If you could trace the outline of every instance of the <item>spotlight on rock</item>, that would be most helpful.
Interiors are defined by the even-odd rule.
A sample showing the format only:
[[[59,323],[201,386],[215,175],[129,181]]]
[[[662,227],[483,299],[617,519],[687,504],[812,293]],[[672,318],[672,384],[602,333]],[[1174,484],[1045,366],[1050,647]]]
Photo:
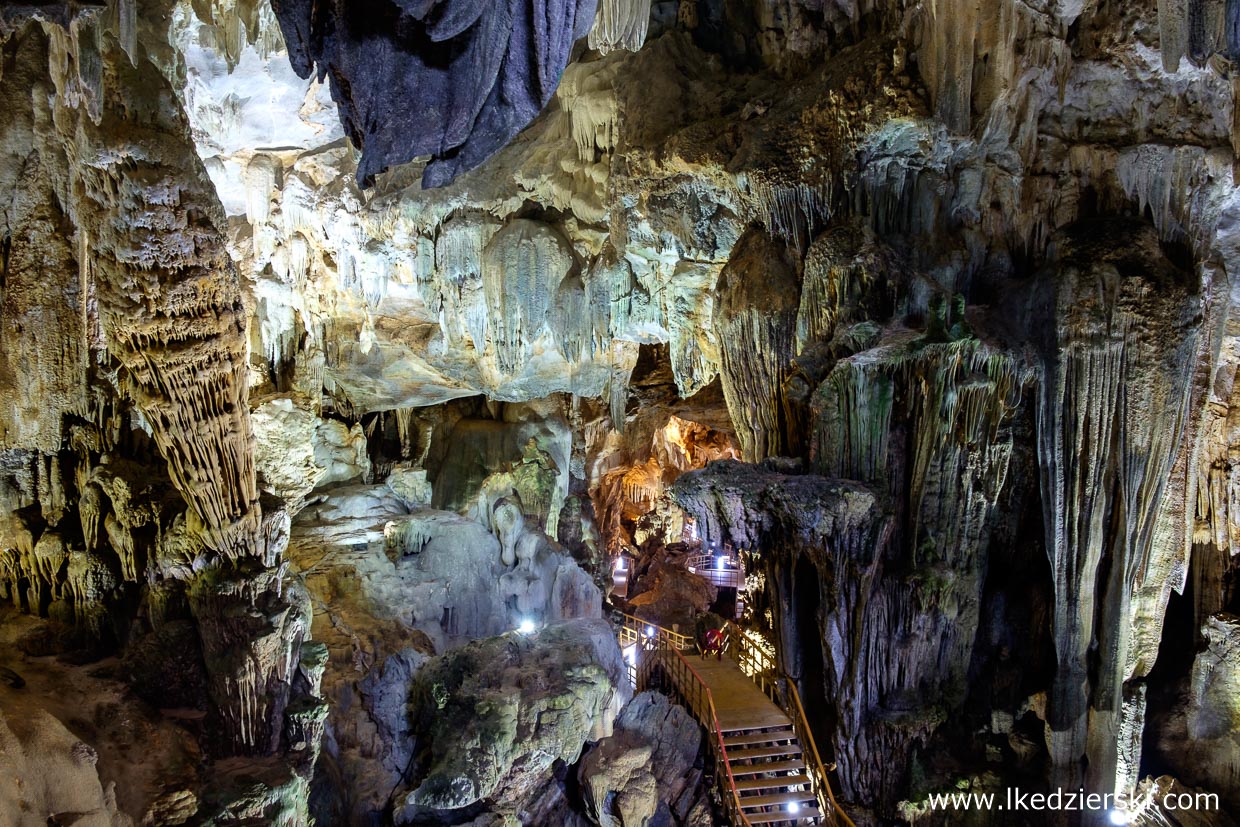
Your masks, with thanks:
[[[525,618],[518,623],[517,630],[520,634],[527,635],[531,635],[535,633],[537,629],[535,622],[531,619]]]

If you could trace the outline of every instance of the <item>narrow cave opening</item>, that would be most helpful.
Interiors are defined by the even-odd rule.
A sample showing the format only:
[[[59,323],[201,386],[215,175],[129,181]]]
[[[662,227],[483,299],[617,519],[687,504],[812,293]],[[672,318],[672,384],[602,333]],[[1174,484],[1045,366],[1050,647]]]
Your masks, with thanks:
[[[1146,708],[1147,724],[1142,737],[1141,766],[1142,775],[1176,774],[1183,756],[1167,755],[1160,740],[1169,720],[1183,704],[1183,695],[1198,649],[1199,632],[1195,614],[1195,589],[1191,576],[1183,594],[1171,593],[1167,606],[1157,659],[1146,680],[1147,690]]]
[[[821,748],[832,743],[831,735],[835,726],[834,706],[825,699],[827,679],[822,646],[823,637],[821,603],[821,575],[813,562],[804,557],[799,557],[793,567],[792,586],[792,620],[795,631],[793,638],[797,643],[796,649],[800,670],[798,687],[805,707],[807,719],[816,740]]]

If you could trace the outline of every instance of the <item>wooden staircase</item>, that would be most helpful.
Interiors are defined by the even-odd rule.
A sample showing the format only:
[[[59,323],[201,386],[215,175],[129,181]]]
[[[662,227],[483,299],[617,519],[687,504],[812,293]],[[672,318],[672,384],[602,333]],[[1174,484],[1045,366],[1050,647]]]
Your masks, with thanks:
[[[797,736],[790,723],[761,729],[725,731],[723,740],[729,765],[741,807],[747,821],[754,825],[799,825],[815,823],[822,818]]]
[[[656,628],[656,634],[647,635],[635,673],[635,688],[669,691],[705,726],[714,763],[714,773],[725,821],[733,827],[770,824],[779,827],[809,827],[813,825],[856,827],[838,805],[830,788],[830,768],[821,761],[794,685],[777,676],[769,659],[744,639],[744,632],[730,626],[731,650],[728,657],[701,657],[686,654],[673,633],[663,634]],[[780,683],[788,689],[786,707],[777,702]]]

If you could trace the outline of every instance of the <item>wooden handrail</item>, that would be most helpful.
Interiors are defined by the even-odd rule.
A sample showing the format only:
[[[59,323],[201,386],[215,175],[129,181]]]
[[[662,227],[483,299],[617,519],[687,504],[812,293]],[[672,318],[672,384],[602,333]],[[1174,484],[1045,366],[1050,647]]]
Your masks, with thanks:
[[[808,749],[808,754],[811,758],[811,778],[817,782],[815,786],[821,802],[823,792],[827,800],[824,811],[829,813],[833,823],[845,827],[856,827],[855,823],[847,815],[839,804],[833,793],[827,769],[821,758],[813,735],[810,729],[795,682],[785,676],[784,678],[791,701],[790,705],[794,707],[791,717],[799,739]]]

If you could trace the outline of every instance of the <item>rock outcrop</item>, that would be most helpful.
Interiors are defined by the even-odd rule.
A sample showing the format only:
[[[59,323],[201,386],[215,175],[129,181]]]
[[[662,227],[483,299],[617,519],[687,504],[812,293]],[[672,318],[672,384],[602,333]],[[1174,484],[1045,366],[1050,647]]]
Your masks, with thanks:
[[[293,522],[289,552],[292,570],[302,572],[314,614],[313,636],[328,647],[322,693],[329,707],[324,759],[336,781],[322,795],[331,802],[320,805],[319,818],[361,822],[377,816],[408,773],[416,751],[422,748],[425,729],[438,713],[424,718],[412,708],[423,670],[480,639],[489,640],[517,628],[524,621],[553,624],[574,621],[587,627],[601,616],[602,595],[588,574],[541,532],[522,530],[521,539],[532,550],[516,565],[504,562],[500,538],[480,522],[449,512],[416,505],[412,510],[388,485],[338,487],[322,494],[322,501],[309,504]],[[493,648],[469,661],[485,673]],[[604,666],[611,653],[602,649]]]
[[[643,827],[674,816],[676,823],[685,824],[706,809],[705,802],[693,798],[702,773],[693,769],[703,740],[697,722],[682,708],[673,704],[663,695],[646,692],[634,696],[621,712],[612,735],[600,741],[583,758],[579,772],[592,821],[602,827]]]
[[[554,762],[576,763],[585,741],[609,735],[613,718],[630,693],[620,650],[609,625],[598,620],[548,625],[529,635],[517,633],[481,640],[427,663],[417,674],[412,700],[424,769],[408,791],[398,797],[400,823],[422,811],[461,809],[489,797],[506,807],[518,806],[539,790]]]

